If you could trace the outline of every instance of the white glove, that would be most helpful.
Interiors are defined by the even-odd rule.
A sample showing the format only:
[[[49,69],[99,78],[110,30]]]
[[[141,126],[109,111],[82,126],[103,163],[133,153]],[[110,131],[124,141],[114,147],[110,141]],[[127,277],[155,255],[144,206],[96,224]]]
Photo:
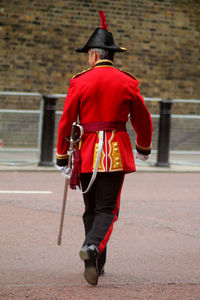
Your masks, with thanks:
[[[149,154],[147,155],[141,154],[136,151],[135,158],[136,156],[136,160],[137,159],[144,161],[148,160],[150,156]]]
[[[72,169],[67,166],[60,166],[56,165],[57,169],[61,172],[64,177],[69,179],[71,175]]]

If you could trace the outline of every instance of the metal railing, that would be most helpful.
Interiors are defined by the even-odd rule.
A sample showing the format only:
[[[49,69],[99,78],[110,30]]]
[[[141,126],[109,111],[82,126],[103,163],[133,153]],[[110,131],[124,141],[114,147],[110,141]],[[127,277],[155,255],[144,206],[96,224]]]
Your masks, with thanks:
[[[15,96],[16,97],[36,97],[40,99],[40,105],[39,109],[8,109],[6,108],[0,109],[0,114],[10,114],[12,115],[17,114],[38,115],[37,139],[37,143],[36,147],[11,147],[1,146],[1,142],[0,145],[0,164],[15,165],[20,164],[18,165],[31,164],[37,164],[41,162],[42,140],[42,132],[44,119],[44,115],[45,97],[53,98],[55,99],[64,98],[67,96],[64,94],[56,94],[45,96],[39,93],[15,92],[0,92],[0,96],[9,97]],[[184,115],[180,114],[171,114],[171,119],[200,120],[200,115],[188,114]],[[169,150],[170,154],[190,155],[200,155],[199,147],[198,149],[186,150]],[[172,103],[190,103],[200,104],[200,100],[194,99],[174,99]],[[37,159],[31,159],[29,156],[27,159],[21,158],[19,154],[24,152],[25,153],[37,153]],[[160,98],[154,98],[144,97],[145,102],[148,104],[148,102],[157,102],[159,103],[163,100]],[[150,164],[155,163],[155,156],[157,155],[158,149],[153,148],[152,153],[153,158],[154,156],[154,160],[149,162]],[[151,115],[153,120],[157,120],[160,119],[160,114],[151,113]],[[62,111],[56,111],[56,116],[60,116],[62,113]],[[198,161],[193,163],[196,164],[200,164],[200,161]],[[5,153],[10,153],[10,155],[5,155]],[[11,155],[13,151],[16,154]],[[4,157],[1,156],[4,152]],[[0,134],[0,141],[1,139],[1,132]],[[185,163],[180,161],[179,161],[179,163]],[[55,147],[54,150],[55,153]]]

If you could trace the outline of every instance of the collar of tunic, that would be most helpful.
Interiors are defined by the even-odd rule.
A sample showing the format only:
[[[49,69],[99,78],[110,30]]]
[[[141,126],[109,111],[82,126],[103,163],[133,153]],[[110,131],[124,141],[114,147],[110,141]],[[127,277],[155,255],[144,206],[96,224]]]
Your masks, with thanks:
[[[105,59],[101,59],[103,60],[99,60],[96,62],[94,67],[96,68],[97,67],[106,67],[104,66],[109,67],[113,67],[113,62],[111,60]]]

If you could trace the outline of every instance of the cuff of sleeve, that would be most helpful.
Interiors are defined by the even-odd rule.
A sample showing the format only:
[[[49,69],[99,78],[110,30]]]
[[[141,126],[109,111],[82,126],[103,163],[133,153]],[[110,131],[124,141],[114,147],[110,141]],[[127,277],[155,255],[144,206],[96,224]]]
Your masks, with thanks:
[[[143,155],[149,155],[151,152],[152,145],[151,145],[148,147],[143,147],[137,144],[137,141],[136,143],[136,148],[137,152]]]
[[[56,157],[56,165],[59,166],[67,166],[68,164],[68,155],[61,155],[57,154]]]

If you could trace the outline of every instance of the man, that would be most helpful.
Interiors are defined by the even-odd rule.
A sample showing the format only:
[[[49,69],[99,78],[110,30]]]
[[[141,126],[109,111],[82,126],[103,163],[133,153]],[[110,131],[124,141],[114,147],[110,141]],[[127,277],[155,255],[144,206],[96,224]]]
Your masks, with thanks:
[[[79,116],[80,123],[84,129],[84,134],[79,144],[80,158],[79,171],[85,206],[85,211],[83,215],[83,219],[85,230],[85,239],[79,255],[85,264],[84,277],[93,286],[97,285],[99,276],[104,272],[104,266],[106,259],[106,246],[112,232],[113,226],[118,217],[120,201],[120,195],[125,174],[136,171],[131,143],[126,130],[126,125],[129,113],[132,125],[136,132],[136,157],[143,160],[147,160],[151,151],[152,129],[152,121],[138,87],[138,81],[130,74],[117,69],[112,65],[115,52],[122,52],[127,49],[116,46],[112,33],[107,31],[104,14],[101,10],[101,28],[96,29],[84,47],[76,50],[79,52],[88,53],[91,69],[75,75],[71,80],[62,116],[59,124],[57,154],[57,166],[63,172],[68,173],[67,162],[67,152],[69,145],[68,140],[71,132],[72,124]]]

